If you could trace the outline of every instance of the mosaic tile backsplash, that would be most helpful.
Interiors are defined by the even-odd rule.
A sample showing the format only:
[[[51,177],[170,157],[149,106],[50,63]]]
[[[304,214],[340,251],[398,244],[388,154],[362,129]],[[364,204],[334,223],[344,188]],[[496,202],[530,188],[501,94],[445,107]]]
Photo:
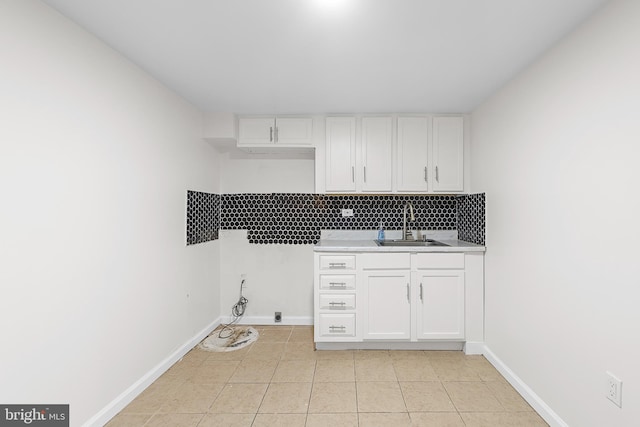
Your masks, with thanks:
[[[377,229],[381,222],[386,230],[398,230],[402,229],[403,208],[407,202],[411,202],[416,220],[411,228],[438,230],[459,230],[462,223],[465,240],[484,245],[484,195],[444,196],[400,195],[337,195],[273,193],[269,194],[221,194],[218,202],[213,200],[214,209],[213,216],[219,215],[219,229],[247,229],[250,243],[265,244],[315,244],[319,240],[321,229],[339,229],[368,230]],[[217,238],[217,227],[214,234],[208,229],[200,230],[199,226],[210,226],[211,220],[196,222],[194,229],[188,232],[188,242],[191,235]],[[208,197],[199,197],[191,209],[201,215],[209,208],[200,206],[197,202],[211,204]],[[353,209],[354,217],[341,217],[342,209]],[[475,226],[482,226],[482,231],[475,230]],[[199,215],[188,213],[187,218]]]
[[[485,245],[485,193],[480,193],[461,196],[456,197],[457,213],[458,216],[457,221],[458,239],[477,244]]]
[[[220,195],[189,190],[187,193],[187,216],[186,225],[187,245],[206,242],[207,241],[218,239],[220,212]]]

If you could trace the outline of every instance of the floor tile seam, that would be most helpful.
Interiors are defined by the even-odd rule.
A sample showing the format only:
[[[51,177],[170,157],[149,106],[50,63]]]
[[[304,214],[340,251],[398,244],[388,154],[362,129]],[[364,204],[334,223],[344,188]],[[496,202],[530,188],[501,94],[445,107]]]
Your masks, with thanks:
[[[491,381],[482,381],[485,386],[502,407],[505,412],[527,412],[525,411],[509,411],[503,403],[499,396],[489,387],[486,383]],[[518,396],[522,398],[524,402],[528,405],[528,401],[527,403],[518,392],[514,390]]]
[[[147,419],[143,425],[143,427],[149,424],[149,423],[157,413],[158,413],[159,409],[154,413]],[[122,413],[121,411],[120,413]]]
[[[409,408],[407,404],[407,399],[406,397],[401,383],[398,380],[398,384],[405,408],[407,411],[408,414]]]
[[[169,413],[155,414],[146,421],[143,425],[143,427],[151,424],[149,424],[153,419],[156,415],[178,414],[193,415],[201,415],[201,416],[196,425],[196,427],[201,423],[206,413],[182,413],[173,412]]]
[[[448,390],[445,385],[445,381],[440,381],[442,387],[447,395],[455,410],[455,411],[462,420],[462,414]],[[464,420],[463,418],[463,422],[464,424]]]
[[[454,413],[452,412],[458,413],[457,407],[455,405],[453,401],[444,387],[441,381],[435,380],[433,381],[398,381],[400,389],[406,408],[409,413],[414,412],[429,412],[429,413],[433,412]],[[416,382],[422,382],[439,383],[441,387],[445,390],[449,399],[454,408],[454,411],[410,411],[407,403],[407,399],[405,396],[404,390],[401,383],[414,383]]]
[[[266,396],[271,385],[271,382],[269,382],[263,394],[259,404],[257,405],[256,410],[253,421],[252,422],[252,426],[255,422],[255,420],[257,416],[260,412],[259,412],[261,407],[263,404]]]
[[[505,412],[518,412],[516,411],[509,411],[495,393],[486,385],[486,381],[481,381],[481,383],[485,386],[487,390],[489,390],[490,395],[495,399],[502,408],[504,413]],[[465,383],[476,384],[479,382],[475,381],[446,381],[448,382]],[[478,411],[481,412],[497,412],[495,411]],[[458,411],[461,412],[471,412],[469,411]],[[443,386],[444,388],[444,383]],[[445,389],[446,391],[446,386]]]
[[[198,423],[196,427],[201,427],[201,424],[204,420],[206,416],[207,415],[221,415],[223,414],[218,414],[209,413],[205,414],[204,415],[200,421]],[[255,416],[258,414],[251,414],[249,415],[253,415],[253,419],[251,421],[251,426],[252,426],[255,420]],[[227,413],[223,415],[239,415],[241,414]]]

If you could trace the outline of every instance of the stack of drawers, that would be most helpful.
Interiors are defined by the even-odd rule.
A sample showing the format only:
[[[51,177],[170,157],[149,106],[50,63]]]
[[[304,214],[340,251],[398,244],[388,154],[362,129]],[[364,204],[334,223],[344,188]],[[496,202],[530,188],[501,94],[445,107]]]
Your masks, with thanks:
[[[318,296],[317,300],[319,309],[317,314],[318,328],[316,333],[317,341],[340,341],[342,337],[346,341],[352,340],[356,333],[356,256],[347,254],[328,254],[319,256],[319,271]]]

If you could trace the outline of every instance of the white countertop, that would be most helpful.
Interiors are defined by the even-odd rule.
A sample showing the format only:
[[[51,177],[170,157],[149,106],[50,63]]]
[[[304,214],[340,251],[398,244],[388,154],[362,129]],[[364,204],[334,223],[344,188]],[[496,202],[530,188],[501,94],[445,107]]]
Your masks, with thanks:
[[[419,232],[417,237],[421,240],[422,236],[439,241],[449,246],[407,246],[403,247],[393,246],[380,246],[376,245],[377,231],[322,231],[321,235],[321,239],[314,247],[314,251],[319,252],[331,252],[335,251],[344,252],[484,252],[486,248],[484,246],[460,240],[457,240],[457,231],[423,231]],[[391,231],[386,234],[386,239],[400,239],[400,231]]]

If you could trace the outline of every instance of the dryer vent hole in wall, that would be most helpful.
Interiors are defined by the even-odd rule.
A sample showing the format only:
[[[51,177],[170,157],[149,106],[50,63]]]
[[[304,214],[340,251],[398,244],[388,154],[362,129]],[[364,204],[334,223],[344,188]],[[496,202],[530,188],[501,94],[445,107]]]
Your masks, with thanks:
[[[274,317],[275,324],[276,323],[280,323],[282,320],[282,313],[280,312],[275,312]]]

